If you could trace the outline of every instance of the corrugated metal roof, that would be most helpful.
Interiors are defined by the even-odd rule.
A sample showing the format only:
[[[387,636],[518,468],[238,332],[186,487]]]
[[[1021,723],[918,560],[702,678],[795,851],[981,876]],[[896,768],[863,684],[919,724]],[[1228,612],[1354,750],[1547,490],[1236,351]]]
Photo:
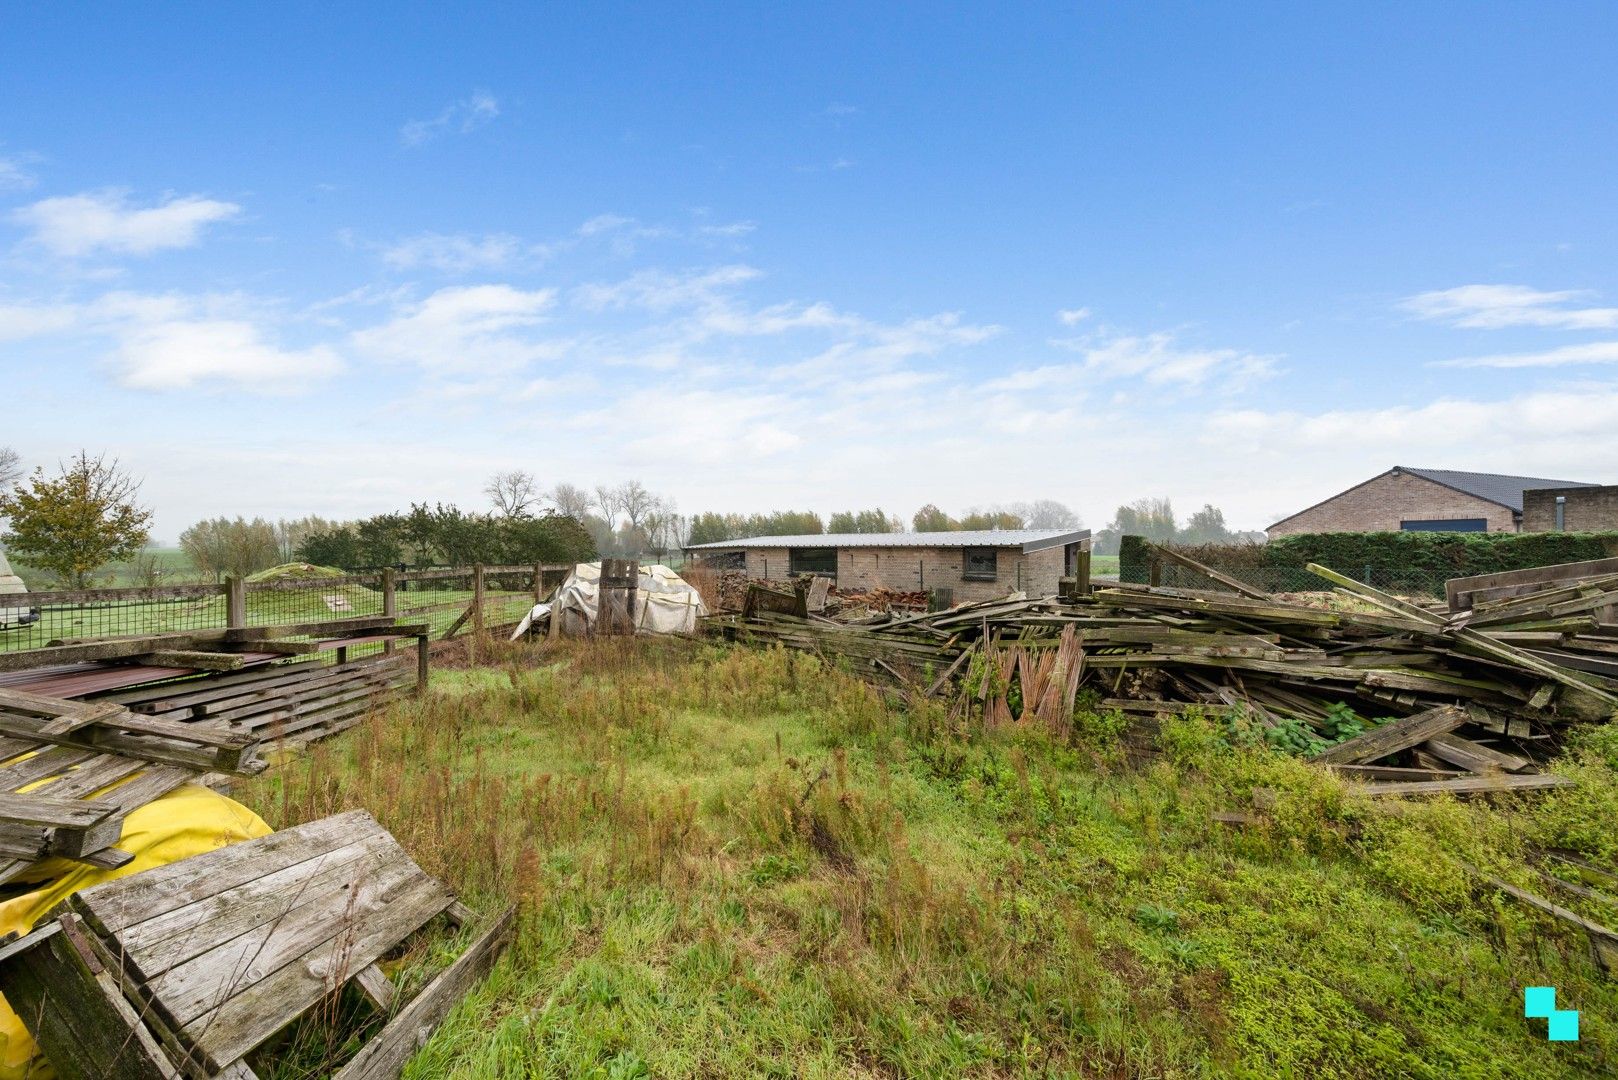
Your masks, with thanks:
[[[1400,466],[1400,470],[1510,508],[1520,513],[1523,508],[1523,492],[1528,489],[1600,486],[1589,483],[1523,476],[1462,471],[1424,469]]]
[[[977,530],[937,532],[811,534],[784,536],[763,536],[688,546],[687,551],[732,550],[747,548],[856,548],[1019,547],[1025,553],[1088,539],[1091,534],[1089,530]]]

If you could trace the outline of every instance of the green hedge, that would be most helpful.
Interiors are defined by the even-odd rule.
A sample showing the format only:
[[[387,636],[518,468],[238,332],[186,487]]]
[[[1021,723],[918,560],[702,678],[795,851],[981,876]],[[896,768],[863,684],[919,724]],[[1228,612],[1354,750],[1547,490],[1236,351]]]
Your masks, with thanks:
[[[1394,591],[1440,595],[1446,579],[1618,556],[1618,532],[1584,533],[1531,533],[1343,532],[1286,536],[1262,546],[1253,545],[1174,547],[1199,561],[1274,592],[1319,589],[1321,582],[1302,568],[1313,562]],[[1143,583],[1150,579],[1148,540],[1128,534],[1120,539],[1120,580]],[[1173,584],[1188,573],[1165,568],[1164,584]]]
[[[1147,583],[1149,579],[1149,570],[1148,541],[1140,536],[1125,534],[1120,538],[1119,561],[1119,579],[1123,582]]]
[[[1342,532],[1285,536],[1272,541],[1266,546],[1267,563],[1275,567],[1302,567],[1311,561],[1351,575],[1368,567],[1416,574],[1461,577],[1618,556],[1618,533],[1475,533],[1397,532],[1357,533]]]

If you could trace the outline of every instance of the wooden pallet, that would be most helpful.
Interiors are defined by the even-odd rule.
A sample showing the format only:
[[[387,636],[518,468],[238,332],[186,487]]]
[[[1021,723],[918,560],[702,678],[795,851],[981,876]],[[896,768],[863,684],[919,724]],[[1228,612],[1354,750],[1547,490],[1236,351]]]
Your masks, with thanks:
[[[426,874],[366,812],[356,810],[92,887],[66,900],[31,934],[0,950],[0,978],[10,1002],[63,1078],[251,1077],[245,1056],[351,979],[380,1009],[394,1010],[395,989],[375,962],[441,913],[457,924],[471,916],[442,883]],[[337,1076],[392,1077],[465,989],[488,971],[510,937],[513,918],[508,910],[448,969],[397,1014]]]

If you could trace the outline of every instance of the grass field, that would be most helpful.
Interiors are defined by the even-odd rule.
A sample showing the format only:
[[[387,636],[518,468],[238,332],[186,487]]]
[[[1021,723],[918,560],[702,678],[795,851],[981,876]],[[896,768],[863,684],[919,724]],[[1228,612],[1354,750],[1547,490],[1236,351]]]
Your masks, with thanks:
[[[1349,797],[1330,776],[1270,750],[1235,750],[1195,715],[1169,722],[1156,763],[1128,768],[1116,752],[1117,718],[1083,714],[1074,740],[952,723],[939,705],[908,711],[808,656],[641,640],[597,646],[494,646],[495,665],[436,672],[427,698],[407,703],[247,786],[238,795],[279,828],[350,808],[369,808],[421,862],[483,910],[519,903],[520,934],[507,958],[416,1058],[407,1076],[506,1077],[1530,1077],[1613,1075],[1618,991],[1595,970],[1585,941],[1469,881],[1460,859],[1542,892],[1522,863],[1526,850],[1555,843],[1618,870],[1618,738],[1606,729],[1584,739],[1562,766],[1580,787],[1495,808],[1449,802],[1382,812]],[[1522,1019],[1522,986],[1556,985],[1561,1004],[1582,1010],[1580,1043],[1547,1043],[1542,1022]],[[1251,808],[1255,786],[1276,791],[1275,807],[1244,831],[1213,825],[1212,811]],[[331,1036],[307,1029],[281,1077],[318,1074]],[[402,978],[415,984],[450,951],[441,941],[431,954],[406,957]],[[1610,923],[1618,913],[1574,901],[1586,914]]]

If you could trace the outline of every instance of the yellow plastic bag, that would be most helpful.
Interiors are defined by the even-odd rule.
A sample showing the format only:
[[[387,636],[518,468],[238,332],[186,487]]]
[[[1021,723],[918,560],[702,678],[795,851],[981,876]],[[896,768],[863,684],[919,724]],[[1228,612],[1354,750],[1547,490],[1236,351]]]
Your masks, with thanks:
[[[271,834],[272,830],[253,811],[200,785],[186,785],[128,814],[117,846],[136,857],[118,870],[103,870],[61,859],[43,860],[17,881],[39,883],[35,889],[0,903],[0,935],[13,931],[25,933],[56,904],[68,896],[89,886],[180,860],[238,842]],[[35,1042],[14,1012],[0,996],[0,1080],[47,1080],[55,1075],[38,1052]]]

